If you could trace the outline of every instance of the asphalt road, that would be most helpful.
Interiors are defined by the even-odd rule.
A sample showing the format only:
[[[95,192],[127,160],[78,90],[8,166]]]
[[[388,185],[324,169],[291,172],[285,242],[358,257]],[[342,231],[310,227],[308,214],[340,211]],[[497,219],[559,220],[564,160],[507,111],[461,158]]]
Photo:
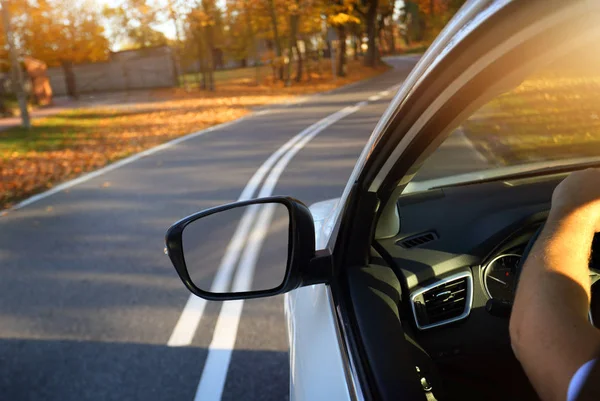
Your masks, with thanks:
[[[186,346],[168,346],[189,296],[163,252],[165,228],[178,219],[205,208],[235,201],[258,168],[291,138],[315,122],[401,83],[417,59],[408,57],[391,60],[396,68],[374,79],[314,97],[296,106],[273,108],[238,122],[193,138],[120,167],[0,217],[0,400],[176,400],[211,399],[206,394],[222,388],[222,400],[287,400],[289,384],[288,349],[281,297],[244,302],[237,330],[227,325],[220,327],[229,334],[214,336],[222,310],[221,303],[208,303]],[[331,124],[303,147],[285,167],[272,193],[293,196],[308,204],[339,196],[366,141],[393,93],[372,99],[357,111]],[[198,223],[196,235],[189,234],[188,244],[199,244],[195,252],[205,259],[197,272],[200,285],[211,286],[224,251],[244,211],[237,210],[223,223],[218,221]],[[269,284],[281,271],[281,226],[271,231],[257,256],[252,289]],[[229,338],[235,346],[229,360],[215,349],[215,363],[201,390],[198,389],[213,338]],[[471,152],[463,145],[441,159],[456,158],[456,152]],[[225,366],[223,386],[214,378]],[[282,217],[277,212],[271,221],[273,228]]]

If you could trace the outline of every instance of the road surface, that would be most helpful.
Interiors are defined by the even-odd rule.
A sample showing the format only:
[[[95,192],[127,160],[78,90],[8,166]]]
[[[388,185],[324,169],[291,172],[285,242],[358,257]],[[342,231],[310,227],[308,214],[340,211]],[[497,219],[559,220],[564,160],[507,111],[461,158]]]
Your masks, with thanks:
[[[261,165],[290,139],[314,123],[346,107],[367,100],[358,110],[332,123],[297,152],[278,178],[272,193],[293,196],[308,204],[339,196],[361,150],[392,95],[381,92],[401,82],[417,60],[411,57],[392,60],[395,69],[369,81],[314,97],[293,107],[274,108],[227,126],[197,136],[111,170],[0,217],[0,399],[60,401],[107,400],[186,400],[220,398],[224,400],[286,400],[289,386],[288,350],[281,297],[244,302],[238,328],[216,324],[223,312],[221,303],[207,303],[199,321],[181,315],[184,309],[197,312],[198,304],[188,304],[189,296],[163,252],[163,236],[167,227],[178,219],[202,209],[236,200]],[[204,225],[204,233],[195,239],[212,270],[197,280],[209,286],[220,262],[220,254],[235,231],[235,224]],[[268,237],[257,260],[255,285],[280,270],[277,262],[284,257]],[[233,352],[224,356],[217,351],[209,364],[206,359],[213,337],[234,344]],[[469,153],[468,146],[457,151]]]

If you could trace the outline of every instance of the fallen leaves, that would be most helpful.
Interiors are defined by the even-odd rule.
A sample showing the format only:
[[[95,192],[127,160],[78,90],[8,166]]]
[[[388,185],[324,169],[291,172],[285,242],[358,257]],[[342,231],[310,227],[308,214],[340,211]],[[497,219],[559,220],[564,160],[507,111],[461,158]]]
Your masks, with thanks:
[[[155,91],[138,102],[109,107],[99,107],[73,110],[51,117],[34,120],[31,132],[16,128],[0,132],[0,210],[7,208],[24,198],[52,187],[56,184],[130,155],[158,145],[174,138],[218,124],[242,117],[256,107],[287,102],[297,95],[329,90],[351,82],[377,75],[386,70],[385,66],[375,69],[365,68],[357,62],[350,62],[348,77],[332,80],[330,68],[322,68],[322,74],[312,73],[311,81],[304,81],[285,88],[282,82],[273,82],[271,78],[264,79],[263,85],[249,84],[243,81],[220,82],[216,92],[186,92],[181,89],[167,89]],[[110,187],[110,182],[103,182],[102,188]]]
[[[580,72],[576,75],[539,73],[533,76],[511,91],[496,98],[485,105],[462,125],[463,130],[479,149],[483,150],[489,160],[502,165],[516,165],[531,162],[593,156],[600,156],[600,120],[596,117],[600,111],[600,77],[596,70],[589,72]]]

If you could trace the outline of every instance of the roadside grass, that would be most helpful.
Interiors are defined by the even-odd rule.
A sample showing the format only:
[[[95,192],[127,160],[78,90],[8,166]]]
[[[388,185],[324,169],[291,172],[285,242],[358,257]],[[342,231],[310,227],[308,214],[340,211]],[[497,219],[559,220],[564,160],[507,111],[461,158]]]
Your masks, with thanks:
[[[530,162],[556,160],[579,157],[600,156],[600,71],[596,70],[600,57],[582,62],[580,54],[567,58],[534,75],[509,92],[497,97],[482,107],[461,126],[468,137],[490,160],[500,165],[516,165]]]
[[[213,75],[216,86],[224,82],[236,80],[246,80],[255,83],[258,74],[259,80],[263,80],[272,73],[271,66],[267,65],[260,65],[262,66],[255,67],[239,68],[215,71]],[[201,79],[202,75],[199,73],[189,73],[181,77],[180,82],[181,86],[185,82],[193,86],[197,86]]]
[[[348,66],[348,76],[332,80],[331,69],[323,69],[321,76],[314,72],[310,81],[294,82],[292,86],[287,88],[282,83],[266,78],[262,85],[250,85],[242,80],[221,81],[216,92],[196,91],[186,92],[181,88],[153,91],[143,102],[107,107],[82,108],[63,112],[57,115],[33,120],[33,128],[29,131],[15,127],[0,133],[0,210],[8,208],[24,198],[50,188],[56,184],[130,155],[155,146],[177,137],[218,124],[239,118],[251,112],[254,107],[289,102],[294,96],[329,90],[350,83],[375,76],[387,70],[387,65],[374,69],[364,67],[357,61],[351,61]]]

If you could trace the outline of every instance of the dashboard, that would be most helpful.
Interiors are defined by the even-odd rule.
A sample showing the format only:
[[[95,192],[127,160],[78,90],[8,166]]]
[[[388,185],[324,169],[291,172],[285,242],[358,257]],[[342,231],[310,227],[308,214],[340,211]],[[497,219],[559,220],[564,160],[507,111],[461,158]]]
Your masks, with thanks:
[[[555,176],[504,181],[499,181],[443,188],[401,196],[397,202],[400,219],[400,233],[394,237],[376,240],[375,248],[388,265],[395,271],[402,285],[403,297],[401,308],[404,326],[413,331],[413,336],[434,358],[456,357],[480,354],[484,352],[505,352],[510,343],[508,332],[508,319],[493,315],[485,309],[490,298],[511,303],[516,287],[516,272],[522,254],[530,239],[547,218],[552,192],[563,177]]]
[[[504,349],[510,345],[508,333],[508,314],[504,319],[485,310],[490,299],[511,304],[516,288],[516,274],[521,258],[530,239],[547,218],[552,191],[563,177],[554,176],[506,181],[498,181],[438,189],[402,196],[398,200],[400,232],[396,237],[377,240],[375,249],[395,272],[401,282],[403,293],[408,294],[402,301],[403,323],[414,330],[414,337],[434,356],[460,355],[481,352],[482,347],[487,350]],[[599,251],[592,253],[593,283],[598,280],[596,265],[600,268],[600,237],[594,241],[594,248]],[[591,316],[598,316],[594,321],[600,322],[600,296],[593,295]],[[600,293],[600,285],[593,285],[593,294]]]
[[[443,188],[401,196],[397,203],[400,220],[400,232],[394,237],[375,240],[374,248],[379,257],[394,270],[402,286],[400,313],[405,334],[426,351],[447,380],[447,385],[455,384],[457,393],[467,387],[481,399],[490,399],[489,388],[507,390],[497,394],[498,399],[537,399],[511,350],[508,326],[510,309],[515,293],[520,262],[528,243],[548,217],[552,192],[564,176],[554,176],[505,181],[499,181]],[[600,322],[600,261],[600,235],[594,241],[591,261],[592,295],[590,318],[595,324]],[[508,311],[495,311],[489,308],[490,304],[508,307]]]

